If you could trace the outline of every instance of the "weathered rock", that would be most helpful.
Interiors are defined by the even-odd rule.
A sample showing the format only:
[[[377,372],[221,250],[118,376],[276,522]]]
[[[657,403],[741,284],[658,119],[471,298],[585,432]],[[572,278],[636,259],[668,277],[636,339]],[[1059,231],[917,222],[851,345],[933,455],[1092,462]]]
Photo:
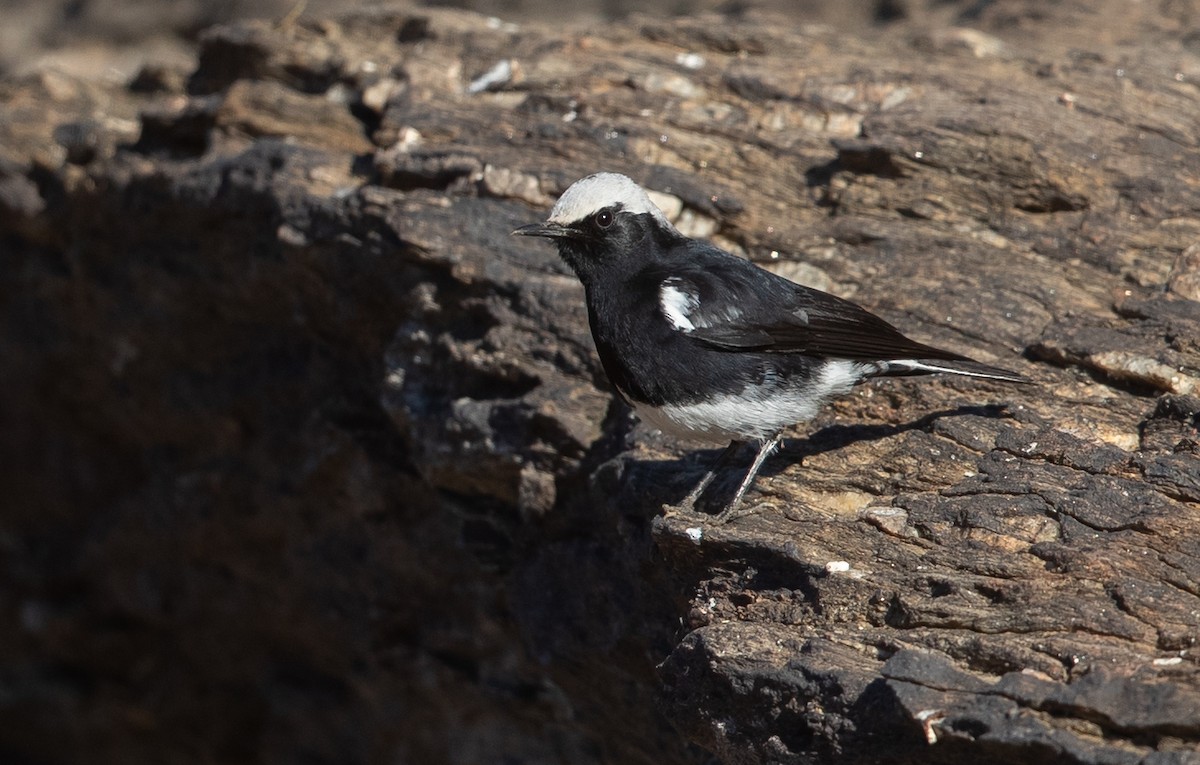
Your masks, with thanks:
[[[0,601],[15,628],[0,632],[0,752],[17,761],[709,762],[785,762],[1188,763],[1200,745],[1200,455],[1195,247],[1200,234],[1196,51],[1180,39],[1171,9],[1121,6],[1121,21],[1070,4],[958,8],[973,29],[898,26],[865,38],[756,16],[617,22],[597,33],[508,26],[464,13],[370,10],[323,22],[241,22],[208,31],[188,79],[150,73],[125,87],[44,71],[0,83],[0,237],[6,252],[0,454],[9,504],[0,529]],[[1025,372],[1038,384],[1019,388],[959,379],[872,382],[839,402],[767,462],[752,498],[760,512],[720,528],[704,513],[664,515],[709,459],[636,425],[605,383],[589,339],[579,285],[548,249],[508,237],[578,176],[602,168],[628,172],[649,187],[678,224],[786,274],[867,304],[917,337]]]

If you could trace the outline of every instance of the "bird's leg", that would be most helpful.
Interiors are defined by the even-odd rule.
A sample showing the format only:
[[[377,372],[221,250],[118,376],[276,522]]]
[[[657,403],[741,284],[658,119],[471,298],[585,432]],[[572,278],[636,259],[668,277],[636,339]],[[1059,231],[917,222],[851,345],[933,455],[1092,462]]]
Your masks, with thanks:
[[[778,434],[770,438],[760,440],[759,449],[745,477],[739,486],[732,500],[727,506],[713,521],[718,524],[723,524],[747,513],[743,512],[739,513],[738,509],[745,493],[753,482],[764,461],[778,445],[782,436]]]
[[[675,507],[681,509],[692,510],[704,491],[711,483],[719,471],[727,463],[743,442],[734,440],[729,444],[712,464],[709,470],[700,481],[684,499]]]

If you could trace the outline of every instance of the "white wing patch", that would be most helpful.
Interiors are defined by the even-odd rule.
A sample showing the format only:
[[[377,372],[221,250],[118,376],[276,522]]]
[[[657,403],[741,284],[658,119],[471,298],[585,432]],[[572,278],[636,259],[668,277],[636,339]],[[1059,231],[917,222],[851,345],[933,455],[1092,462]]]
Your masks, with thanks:
[[[711,327],[721,323],[729,323],[737,321],[742,315],[742,311],[735,305],[731,304],[714,313],[711,307],[707,307],[705,315],[697,316],[696,311],[700,305],[699,296],[693,287],[682,278],[672,277],[663,281],[659,294],[660,310],[669,323],[677,330],[688,332],[701,328]]]
[[[618,206],[624,211],[634,214],[648,213],[654,217],[668,230],[675,230],[673,226],[640,186],[628,177],[617,173],[603,172],[584,177],[572,184],[559,199],[551,211],[547,221],[564,225],[572,224],[588,218],[603,209]]]
[[[722,310],[713,312],[709,306],[710,311],[708,315],[701,317],[697,317],[692,320],[695,326],[702,328],[716,326],[722,323],[733,323],[738,321],[742,317],[743,313],[737,305],[731,303],[725,306]]]
[[[682,279],[669,278],[662,283],[659,293],[659,304],[663,315],[666,319],[675,329],[686,332],[693,331],[696,327],[688,315],[699,306],[699,298],[695,293],[687,290]]]

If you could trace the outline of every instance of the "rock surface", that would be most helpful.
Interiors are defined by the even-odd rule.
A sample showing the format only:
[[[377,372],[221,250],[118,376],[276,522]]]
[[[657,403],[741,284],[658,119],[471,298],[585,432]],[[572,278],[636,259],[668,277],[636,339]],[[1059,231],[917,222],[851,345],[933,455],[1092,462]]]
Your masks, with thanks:
[[[465,13],[371,10],[319,22],[243,22],[207,30],[189,71],[145,70],[126,85],[39,70],[0,82],[0,238],[4,254],[0,463],[7,488],[0,557],[0,760],[23,762],[272,762],[777,763],[1187,763],[1200,747],[1200,258],[1200,58],[1182,5],[959,3],[959,26],[901,25],[857,36],[762,16],[635,19],[587,31],[506,25]],[[865,385],[791,436],[748,498],[760,511],[725,527],[660,508],[679,499],[716,451],[691,451],[639,426],[609,390],[592,349],[578,285],[549,249],[507,234],[540,216],[572,179],[601,168],[627,172],[655,192],[682,229],[874,309],[913,336],[1027,373],[1037,385],[1017,388],[965,380],[892,380]]]

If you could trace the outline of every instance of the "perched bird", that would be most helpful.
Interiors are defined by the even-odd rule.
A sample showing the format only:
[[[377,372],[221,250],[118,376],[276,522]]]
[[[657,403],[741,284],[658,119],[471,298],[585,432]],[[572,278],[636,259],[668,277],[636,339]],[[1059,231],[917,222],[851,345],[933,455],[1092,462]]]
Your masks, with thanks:
[[[743,442],[754,441],[759,447],[749,470],[719,520],[732,518],[766,457],[778,445],[783,428],[813,418],[824,403],[869,377],[947,373],[1014,382],[1029,382],[1024,376],[908,339],[887,322],[851,302],[792,282],[706,242],[682,236],[636,182],[623,175],[604,171],[578,180],[560,197],[545,222],[519,227],[513,234],[549,238],[584,286],[590,327],[603,368],[613,385],[644,421],[675,437],[731,443],[709,472],[681,504],[691,509],[724,463]]]

